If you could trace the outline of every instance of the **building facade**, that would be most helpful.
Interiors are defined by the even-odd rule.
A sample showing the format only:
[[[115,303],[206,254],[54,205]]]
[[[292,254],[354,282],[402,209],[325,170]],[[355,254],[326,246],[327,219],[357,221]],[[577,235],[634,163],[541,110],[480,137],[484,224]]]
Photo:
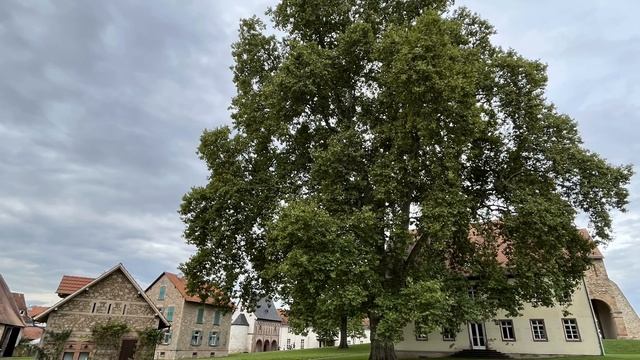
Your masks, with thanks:
[[[87,282],[75,290],[68,288],[70,294],[65,293],[61,294],[63,299],[35,317],[34,321],[47,324],[41,342],[43,350],[50,351],[57,346],[48,334],[62,333],[70,330],[70,334],[64,345],[63,360],[101,360],[128,359],[133,357],[138,339],[138,332],[150,329],[166,328],[169,324],[122,264],[118,264],[98,277]],[[102,325],[110,322],[125,323],[128,327],[128,332],[122,337],[120,347],[116,350],[102,351],[96,347],[96,343],[92,337],[92,329],[97,325]]]
[[[514,357],[527,357],[567,355],[602,355],[603,351],[587,290],[583,284],[573,295],[572,304],[567,308],[569,315],[563,314],[564,307],[534,307],[527,304],[519,317],[509,317],[503,312],[499,312],[496,318],[484,322],[463,324],[456,331],[438,331],[427,334],[415,334],[415,324],[409,324],[405,327],[403,336],[404,340],[396,344],[395,348],[399,358],[416,358],[422,356],[444,356],[465,350],[493,350]]]
[[[280,338],[282,323],[282,319],[278,313],[276,306],[271,300],[265,299],[260,299],[257,304],[254,312],[247,312],[239,308],[234,315],[234,319],[231,331],[232,335],[232,339],[231,352],[259,352],[276,351],[282,349]]]
[[[14,295],[10,291],[8,286],[0,274],[0,357],[11,357],[20,338],[22,331],[26,324],[25,323],[22,316],[21,311],[16,303]]]
[[[232,314],[232,307],[228,305],[222,306],[214,303],[211,298],[204,302],[197,296],[189,296],[186,291],[186,279],[175,274],[164,272],[147,288],[146,293],[163,313],[172,326],[164,337],[162,342],[156,349],[156,359],[180,359],[184,358],[217,357],[226,356],[229,352],[230,333]]]
[[[585,274],[585,280],[601,336],[606,339],[640,339],[640,318],[616,283],[609,279],[604,262],[604,257],[597,248],[592,255],[593,263],[591,267]]]

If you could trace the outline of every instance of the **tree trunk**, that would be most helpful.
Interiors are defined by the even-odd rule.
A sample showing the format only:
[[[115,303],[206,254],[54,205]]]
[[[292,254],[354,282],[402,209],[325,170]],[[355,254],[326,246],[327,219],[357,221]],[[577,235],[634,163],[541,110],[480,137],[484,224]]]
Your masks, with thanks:
[[[376,317],[369,315],[370,325],[370,336],[371,344],[370,351],[369,360],[397,360],[397,356],[396,356],[393,342],[383,340],[377,337],[377,326],[380,319]]]
[[[388,342],[375,339],[371,344],[371,348],[369,358],[369,360],[397,360],[393,342]]]
[[[340,321],[340,341],[339,348],[342,349],[347,349],[348,347],[347,341],[348,333],[348,320],[346,315],[342,315]]]

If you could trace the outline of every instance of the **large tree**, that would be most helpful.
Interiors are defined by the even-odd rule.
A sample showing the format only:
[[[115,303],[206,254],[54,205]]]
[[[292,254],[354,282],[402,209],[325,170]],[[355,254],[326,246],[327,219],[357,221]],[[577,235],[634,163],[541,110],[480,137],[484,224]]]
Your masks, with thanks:
[[[543,306],[566,303],[589,263],[589,253],[595,245],[577,232],[573,221],[579,213],[588,216],[592,235],[601,242],[610,240],[611,211],[626,206],[631,167],[611,165],[583,146],[574,121],[545,100],[546,66],[491,44],[492,26],[466,9],[454,10],[446,0],[284,0],[268,14],[276,31],[269,31],[257,17],[241,21],[238,41],[233,45],[235,96],[232,102],[233,126],[204,131],[198,153],[211,171],[208,185],[193,188],[184,197],[180,212],[186,225],[184,236],[198,250],[182,267],[194,291],[209,282],[248,303],[263,295],[279,295],[303,321],[316,321],[304,311],[354,316],[364,313],[370,318],[372,347],[370,359],[395,359],[393,347],[407,322],[416,321],[418,331],[456,327],[465,321],[489,318],[498,308],[516,314],[525,302]],[[467,295],[470,286],[479,290],[474,300]]]

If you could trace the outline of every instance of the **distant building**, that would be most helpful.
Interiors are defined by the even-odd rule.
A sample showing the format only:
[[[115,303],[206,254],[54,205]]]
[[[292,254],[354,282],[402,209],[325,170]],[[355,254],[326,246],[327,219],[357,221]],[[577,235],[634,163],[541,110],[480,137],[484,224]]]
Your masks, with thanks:
[[[278,309],[278,313],[282,320],[281,325],[280,338],[281,350],[285,350],[306,349],[323,347],[328,345],[331,346],[334,344],[322,344],[318,339],[318,335],[310,328],[305,334],[295,334],[289,326],[289,320],[287,312],[281,309]]]
[[[26,326],[14,297],[2,276],[0,274],[0,357],[12,357],[14,350],[20,339],[22,330]]]
[[[230,352],[259,352],[276,351],[281,348],[280,339],[282,320],[278,313],[275,305],[271,300],[265,299],[261,299],[258,303],[254,312],[251,313],[238,309],[231,327],[231,337]]]
[[[205,303],[197,296],[189,296],[186,291],[186,280],[182,277],[172,273],[164,272],[147,288],[146,293],[149,297],[163,313],[172,326],[156,350],[156,359],[173,359],[226,356],[229,351],[231,321],[233,309],[229,304],[216,304],[210,297]]]
[[[156,329],[168,327],[169,323],[143,291],[122,264],[118,264],[95,279],[86,277],[84,281],[74,281],[76,277],[64,276],[57,291],[62,298],[59,302],[34,317],[34,321],[47,324],[41,345],[46,350],[54,346],[47,336],[48,333],[59,333],[70,329],[71,333],[64,346],[63,360],[101,360],[124,359],[132,358],[135,352],[139,331],[151,328]],[[131,330],[123,336],[118,353],[110,353],[96,352],[96,346],[91,337],[93,326],[100,324],[104,324],[110,321],[124,322]]]

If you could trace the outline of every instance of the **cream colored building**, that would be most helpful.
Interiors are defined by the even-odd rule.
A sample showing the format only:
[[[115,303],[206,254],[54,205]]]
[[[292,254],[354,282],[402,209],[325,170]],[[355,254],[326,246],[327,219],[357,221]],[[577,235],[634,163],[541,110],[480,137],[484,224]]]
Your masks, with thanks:
[[[147,288],[146,293],[162,312],[172,326],[166,333],[161,344],[157,346],[155,357],[157,359],[205,358],[226,356],[229,352],[230,332],[232,313],[232,306],[219,306],[210,298],[204,304],[198,296],[189,296],[186,291],[186,282],[184,278],[172,273],[164,272]]]
[[[573,293],[572,305],[568,307],[569,315],[564,316],[562,307],[558,306],[549,308],[526,306],[519,317],[510,317],[500,312],[495,318],[484,322],[463,324],[456,333],[444,334],[440,331],[417,337],[414,331],[414,324],[409,324],[404,330],[404,340],[396,344],[395,348],[399,358],[415,358],[421,356],[443,356],[462,351],[482,350],[487,351],[496,351],[514,357],[528,357],[558,355],[602,355],[603,351],[587,290],[584,284]]]

